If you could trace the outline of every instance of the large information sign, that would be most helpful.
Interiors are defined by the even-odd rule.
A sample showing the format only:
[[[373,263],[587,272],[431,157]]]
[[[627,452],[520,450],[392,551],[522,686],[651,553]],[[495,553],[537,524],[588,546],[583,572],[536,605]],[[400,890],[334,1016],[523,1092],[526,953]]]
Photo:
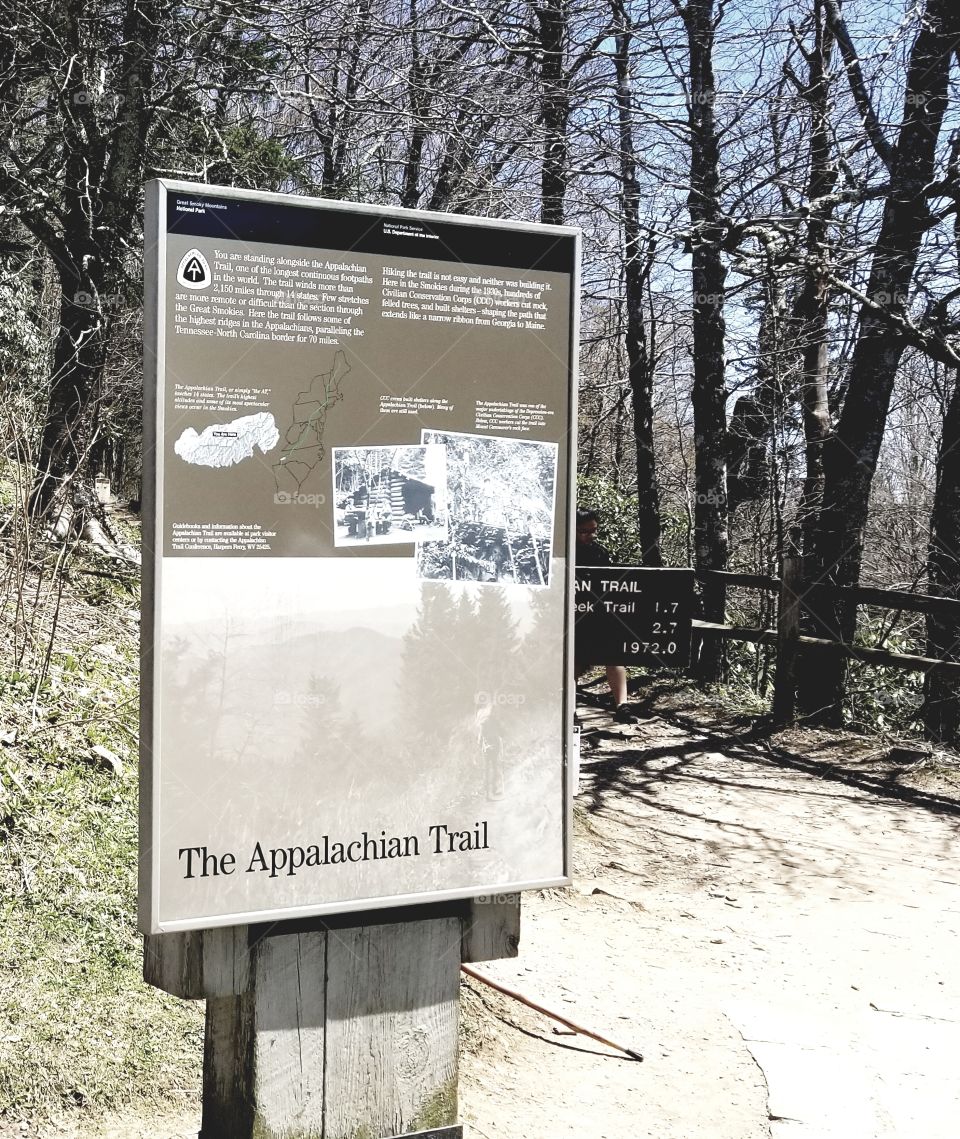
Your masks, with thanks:
[[[572,608],[571,497],[579,243],[577,231],[158,181],[148,185],[146,295],[145,564],[141,829],[141,927],[159,932],[371,908],[558,884],[568,880],[567,743],[572,716],[565,616]]]
[[[690,661],[694,574],[692,570],[637,567],[576,567],[575,629],[577,661],[583,664],[617,664],[653,667],[686,667]]]

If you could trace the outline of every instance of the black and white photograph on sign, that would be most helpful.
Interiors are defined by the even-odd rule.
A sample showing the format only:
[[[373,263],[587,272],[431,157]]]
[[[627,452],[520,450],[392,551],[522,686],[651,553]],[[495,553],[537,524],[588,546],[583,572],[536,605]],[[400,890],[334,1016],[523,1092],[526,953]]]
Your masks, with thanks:
[[[427,579],[545,587],[550,582],[558,444],[508,438],[423,430],[421,442],[446,446],[449,537],[445,542],[420,542],[417,553],[419,577]]]
[[[447,503],[446,448],[439,444],[387,447],[333,448],[335,543],[337,547],[439,541],[447,539]]]

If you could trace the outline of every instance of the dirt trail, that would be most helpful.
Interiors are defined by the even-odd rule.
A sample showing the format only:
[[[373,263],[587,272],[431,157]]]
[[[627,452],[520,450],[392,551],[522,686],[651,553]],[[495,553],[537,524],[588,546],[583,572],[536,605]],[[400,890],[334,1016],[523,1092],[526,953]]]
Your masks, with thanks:
[[[462,1114],[476,1136],[693,1139],[902,1139],[956,1139],[960,1114],[960,1083],[954,1074],[960,1049],[960,982],[955,965],[960,903],[958,784],[942,779],[927,788],[910,787],[863,742],[847,737],[785,737],[776,742],[731,738],[683,715],[608,734],[609,718],[588,710],[583,716],[597,746],[585,751],[577,806],[576,887],[525,899],[520,959],[481,966],[492,975],[645,1054],[644,1064],[633,1063],[580,1038],[555,1035],[550,1022],[476,984],[465,997],[467,1040],[462,1076]]]

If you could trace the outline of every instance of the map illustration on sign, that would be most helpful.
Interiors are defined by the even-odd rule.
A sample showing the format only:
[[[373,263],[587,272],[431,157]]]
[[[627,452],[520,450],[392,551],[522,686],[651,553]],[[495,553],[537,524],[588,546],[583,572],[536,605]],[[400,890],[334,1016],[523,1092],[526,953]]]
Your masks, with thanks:
[[[278,492],[298,495],[325,455],[324,433],[328,411],[344,396],[340,385],[351,370],[343,352],[337,351],[331,370],[314,377],[308,389],[299,393],[293,406],[291,426],[287,429],[280,459],[273,467]]]
[[[174,451],[184,461],[194,465],[221,468],[233,466],[253,456],[255,447],[265,454],[274,449],[279,441],[279,434],[273,415],[269,413],[258,413],[238,418],[228,423],[214,424],[205,428],[199,433],[193,428],[187,428],[174,443]]]

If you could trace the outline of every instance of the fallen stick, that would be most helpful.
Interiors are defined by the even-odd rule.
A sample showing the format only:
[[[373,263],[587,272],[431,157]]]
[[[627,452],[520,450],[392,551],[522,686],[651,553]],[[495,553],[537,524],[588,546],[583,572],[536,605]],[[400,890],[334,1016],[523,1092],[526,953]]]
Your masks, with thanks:
[[[511,998],[560,1023],[578,1034],[584,1035],[625,1054],[638,1061],[643,1061],[642,1054],[597,1033],[535,1002],[529,998],[495,981],[465,964],[461,964],[461,969],[465,974]]]

